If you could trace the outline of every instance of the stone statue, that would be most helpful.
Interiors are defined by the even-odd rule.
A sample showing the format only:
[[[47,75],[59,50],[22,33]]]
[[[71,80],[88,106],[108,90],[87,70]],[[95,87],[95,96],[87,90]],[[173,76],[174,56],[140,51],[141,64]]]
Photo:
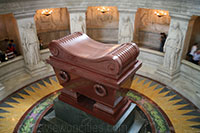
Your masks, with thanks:
[[[28,23],[25,27],[22,28],[24,28],[23,31],[23,38],[22,36],[23,44],[24,58],[27,65],[31,65],[30,66],[38,64],[40,60],[39,47],[39,43],[36,31],[35,32],[35,28],[33,24],[32,23]]]
[[[72,31],[71,29],[72,33],[75,32],[81,32],[86,33],[85,29],[86,29],[85,23],[84,20],[82,16],[78,16],[80,17],[72,18]]]
[[[165,57],[164,58],[164,67],[171,70],[175,70],[177,66],[178,56],[180,52],[182,43],[183,36],[178,22],[176,22],[172,25],[171,29],[172,28],[169,35],[168,36],[164,46]]]
[[[133,29],[132,24],[129,17],[125,18],[123,18],[122,21],[122,25],[119,32],[119,43],[124,43],[131,42],[133,37]]]

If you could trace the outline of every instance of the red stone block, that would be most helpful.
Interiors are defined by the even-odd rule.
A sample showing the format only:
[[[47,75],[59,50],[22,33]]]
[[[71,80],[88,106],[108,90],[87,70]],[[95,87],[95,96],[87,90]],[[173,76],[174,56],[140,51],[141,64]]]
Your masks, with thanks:
[[[139,50],[136,44],[132,43],[126,43],[119,45],[110,44],[106,44],[95,41],[90,38],[85,34],[78,32],[65,37],[58,40],[54,40],[49,44],[49,48],[52,56],[46,61],[53,66],[55,72],[59,82],[63,87],[62,91],[58,99],[96,117],[103,120],[108,123],[114,125],[120,118],[129,106],[130,102],[125,96],[128,90],[122,87],[126,86],[127,88],[131,86],[131,81],[136,71],[141,67],[142,63],[136,59],[139,53]]]

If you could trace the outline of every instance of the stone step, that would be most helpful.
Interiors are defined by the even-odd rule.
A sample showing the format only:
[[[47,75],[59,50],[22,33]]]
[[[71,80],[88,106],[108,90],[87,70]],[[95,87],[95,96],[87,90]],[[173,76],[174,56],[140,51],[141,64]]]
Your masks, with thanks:
[[[116,125],[111,128],[113,128],[111,132],[119,133],[123,132],[132,133],[138,133],[142,127],[144,125],[145,121],[136,109],[135,110],[136,105],[132,103],[128,110],[125,113],[120,119]],[[72,125],[56,117],[55,110],[53,110],[45,116],[43,118],[44,121],[43,130],[53,133],[55,132],[58,133],[64,132],[77,133],[81,133],[86,132],[84,133],[88,133],[91,131],[83,130],[82,130],[80,125]],[[95,123],[97,124],[92,124],[89,126],[97,126],[97,129],[99,124]],[[48,128],[49,129],[44,129],[44,128]],[[69,115],[68,113],[65,115]],[[96,131],[99,132],[99,130]],[[124,129],[123,127],[124,125]],[[88,130],[90,130],[89,128]],[[103,132],[103,129],[102,130]]]
[[[124,127],[126,131],[131,127],[133,122],[134,122],[136,109],[136,104],[132,103],[131,103],[130,107],[128,109],[122,116],[120,119],[113,128],[114,131],[118,131],[120,130],[122,131]]]
[[[45,122],[46,126],[52,126],[47,128],[49,128],[49,133],[50,131],[52,132],[61,133],[65,132],[76,133],[84,133],[75,126],[73,126],[64,121],[60,119],[55,116],[55,112],[54,110],[42,118],[47,122]]]
[[[82,131],[85,133],[87,132],[88,133],[93,132],[100,133],[104,132],[121,133],[127,132],[130,127],[134,121],[135,118],[136,104],[132,103],[122,116],[118,122],[114,125],[112,125],[97,118],[91,115],[86,113],[83,111],[76,108],[57,99],[55,99],[54,102],[55,115],[60,119],[61,119],[69,124],[70,124],[77,127]]]
[[[56,124],[57,123],[57,119],[55,115],[55,110],[51,111],[50,113],[43,117],[43,119],[47,121],[53,123],[51,124]]]
[[[139,112],[136,111],[135,114],[135,118],[134,122],[130,128],[129,127],[128,133],[139,133],[139,132],[142,128],[145,122],[145,118],[144,120],[139,113]]]

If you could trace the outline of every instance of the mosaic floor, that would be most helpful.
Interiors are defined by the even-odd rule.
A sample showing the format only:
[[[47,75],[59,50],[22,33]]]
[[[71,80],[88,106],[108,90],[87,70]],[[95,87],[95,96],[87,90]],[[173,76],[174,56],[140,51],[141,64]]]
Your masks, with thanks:
[[[139,109],[143,112],[150,123],[151,128],[151,132],[156,132],[163,133],[167,132],[186,133],[191,133],[200,132],[200,110],[196,107],[189,101],[175,91],[169,88],[168,87],[150,79],[137,75],[133,80],[130,90],[127,95],[131,99],[138,105]],[[29,85],[28,85],[4,99],[4,100],[0,102],[0,133],[5,133],[20,132],[25,133],[34,132],[38,132],[39,124],[43,117],[48,111],[52,109],[53,105],[53,101],[59,94],[61,87],[58,82],[55,76],[51,76],[41,80],[39,80]]]

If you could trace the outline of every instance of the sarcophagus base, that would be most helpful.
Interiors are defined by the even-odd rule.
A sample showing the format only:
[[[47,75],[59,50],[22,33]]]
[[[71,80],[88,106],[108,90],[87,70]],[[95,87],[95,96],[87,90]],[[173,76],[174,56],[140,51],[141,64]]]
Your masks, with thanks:
[[[131,101],[126,98],[120,101],[120,103],[114,108],[109,107],[95,101],[82,95],[79,95],[78,98],[74,98],[69,96],[70,95],[65,95],[63,92],[59,97],[58,96],[59,100],[66,103],[83,111],[100,119],[108,123],[113,125],[117,123],[117,122],[121,117],[124,113],[129,107],[131,103]]]
[[[127,132],[129,128],[133,125],[135,117],[135,113],[136,109],[135,110],[136,105],[132,103],[130,105],[127,110],[126,110],[122,116],[117,122],[115,125],[110,124],[99,119],[94,117],[94,116],[88,114],[81,110],[76,106],[76,108],[59,100],[60,99],[56,99],[54,102],[54,106],[56,117],[62,120],[75,127],[78,127],[80,131],[87,132],[107,132],[118,133]]]

